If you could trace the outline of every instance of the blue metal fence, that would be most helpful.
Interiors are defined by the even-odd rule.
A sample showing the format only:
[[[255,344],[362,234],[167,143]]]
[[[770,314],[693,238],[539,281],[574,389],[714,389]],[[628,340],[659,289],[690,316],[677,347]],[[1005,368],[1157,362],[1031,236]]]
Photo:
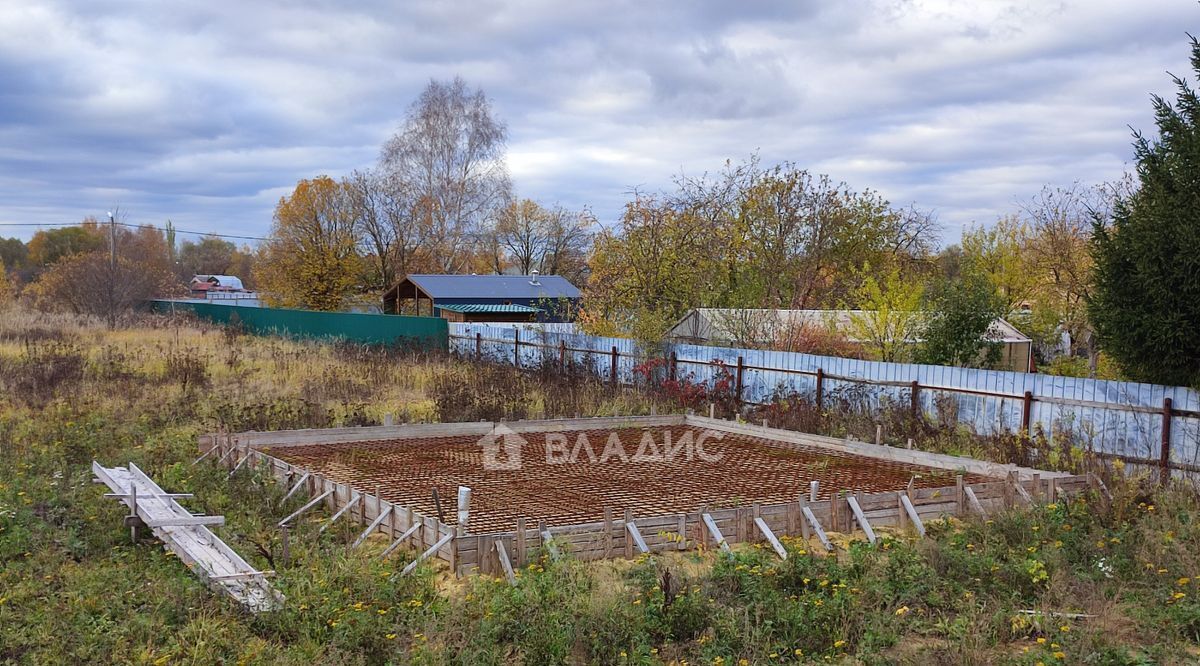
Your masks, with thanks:
[[[621,385],[635,383],[634,367],[651,358],[677,358],[679,376],[710,384],[719,373],[718,362],[742,377],[740,396],[745,403],[768,403],[777,393],[817,394],[818,374],[825,396],[852,389],[875,403],[910,400],[915,385],[919,409],[932,413],[952,399],[958,421],[983,434],[1039,427],[1050,436],[1067,429],[1095,452],[1132,461],[1200,472],[1200,392],[1183,387],[940,366],[877,362],[785,352],[664,343],[648,351],[629,339],[546,332],[535,332],[473,324],[450,324],[450,348],[453,353],[528,367],[565,355],[568,361],[586,364],[604,379],[614,376]]]

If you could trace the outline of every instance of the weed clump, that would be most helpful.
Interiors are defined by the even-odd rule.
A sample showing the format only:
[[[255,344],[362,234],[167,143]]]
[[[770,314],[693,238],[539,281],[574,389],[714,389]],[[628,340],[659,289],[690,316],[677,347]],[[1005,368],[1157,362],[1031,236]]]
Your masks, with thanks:
[[[69,395],[79,390],[86,364],[86,357],[82,348],[74,343],[60,342],[31,342],[23,345],[21,353],[16,358],[0,356],[0,384],[15,402],[37,409],[42,408],[57,397]]]

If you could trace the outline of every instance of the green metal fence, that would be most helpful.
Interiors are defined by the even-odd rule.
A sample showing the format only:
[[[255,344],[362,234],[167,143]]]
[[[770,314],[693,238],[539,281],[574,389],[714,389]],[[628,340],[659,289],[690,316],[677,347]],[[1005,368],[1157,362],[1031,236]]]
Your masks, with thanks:
[[[436,317],[328,312],[291,309],[247,307],[174,300],[154,300],[150,302],[154,311],[164,313],[189,311],[204,319],[223,324],[238,324],[251,333],[280,335],[289,337],[342,339],[366,344],[409,345],[426,349],[446,350],[448,346],[448,325],[446,320]]]

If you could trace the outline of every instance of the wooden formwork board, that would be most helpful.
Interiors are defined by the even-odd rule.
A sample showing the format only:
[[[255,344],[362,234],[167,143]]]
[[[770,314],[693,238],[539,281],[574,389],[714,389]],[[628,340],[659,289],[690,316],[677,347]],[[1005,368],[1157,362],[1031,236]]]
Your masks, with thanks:
[[[455,528],[419,511],[387,501],[377,495],[296,466],[252,448],[240,447],[228,464],[244,456],[250,456],[253,466],[268,473],[281,483],[288,484],[308,475],[303,491],[311,498],[332,491],[323,501],[330,515],[335,514],[357,496],[356,505],[349,512],[349,517],[365,525],[373,524],[381,514],[386,514],[375,530],[393,539],[416,524],[420,526],[408,543],[422,552],[437,543],[444,537],[455,533]],[[446,544],[433,555],[452,564],[455,562],[452,544]],[[212,445],[217,447],[234,446],[223,439],[216,439]]]
[[[767,542],[754,526],[755,513],[777,537],[803,537],[801,509],[807,507],[827,531],[843,533],[855,531],[850,522],[853,514],[845,496],[816,502],[804,500],[788,503],[707,511],[728,544]],[[903,491],[856,494],[864,516],[873,527],[901,527],[907,522],[901,515],[900,495],[908,495],[917,514],[924,521],[966,516],[968,511],[955,497],[955,485],[942,488],[920,489],[909,495]],[[704,527],[700,512],[648,517],[633,520],[649,551],[655,553],[704,547],[714,550],[717,546]],[[628,535],[623,521],[617,520],[610,526],[601,523],[549,528],[557,545],[577,559],[592,560],[624,556]],[[461,575],[475,570],[496,575],[499,569],[492,543],[502,542],[511,554],[518,538],[518,532],[499,532],[461,537],[457,572]],[[1003,480],[970,486],[984,509],[990,513],[1012,505]],[[1090,486],[1087,476],[1069,476],[1040,481],[1042,485],[1054,483],[1058,494],[1068,495],[1084,491]],[[532,550],[542,546],[542,537],[534,528],[524,531],[527,548]],[[1031,494],[1035,493],[1034,480],[1019,482]],[[512,559],[512,564],[518,567],[528,563],[533,557]]]
[[[444,494],[443,515],[454,516],[453,486],[466,485],[474,489],[470,533],[438,520],[430,502],[404,495],[383,478],[355,479],[343,469],[291,462],[312,446],[343,452],[366,449],[381,440],[418,451],[434,441],[474,442],[500,425],[535,440],[549,433],[604,430],[703,428],[730,436],[735,440],[839,460],[863,460],[872,468],[891,471],[882,483],[839,483],[835,480],[819,486],[819,501],[808,501],[809,480],[794,469],[781,472],[772,464],[765,485],[785,485],[784,497],[745,497],[726,487],[714,486],[718,499],[671,511],[672,505],[639,501],[635,493],[624,502],[582,494],[582,500],[592,504],[586,520],[551,522],[548,529],[558,547],[583,560],[623,556],[636,550],[622,519],[614,519],[614,509],[633,511],[633,522],[650,552],[717,546],[703,527],[702,513],[708,513],[728,544],[764,540],[755,517],[780,537],[797,537],[809,531],[801,511],[807,507],[827,532],[851,532],[854,516],[840,491],[855,492],[864,518],[874,527],[902,526],[907,523],[897,492],[906,492],[921,520],[973,513],[963,486],[970,487],[985,512],[1009,505],[1016,494],[1011,483],[1018,483],[1033,497],[1055,496],[1043,488],[1050,482],[1059,494],[1086,489],[1087,478],[905,449],[841,440],[693,416],[658,416],[489,423],[429,424],[362,428],[212,435],[202,437],[201,450],[220,449],[212,456],[233,468],[246,455],[284,482],[309,472],[309,497],[333,489],[326,501],[331,514],[362,494],[346,517],[367,525],[383,512],[392,512],[377,528],[393,538],[420,523],[411,544],[419,552],[443,542],[436,555],[460,574],[476,570],[495,575],[504,573],[497,553],[503,549],[515,568],[529,563],[544,543],[537,525],[548,516],[515,513],[510,521],[487,519],[489,488],[446,469],[438,482]],[[562,486],[560,494],[549,494],[551,503],[579,494],[577,475],[546,479]],[[524,521],[523,535],[507,527]],[[515,503],[508,483],[509,493],[497,499]],[[731,479],[748,473],[733,467]],[[379,460],[373,452],[367,455],[368,465]],[[662,484],[661,493],[672,493],[671,484]],[[957,474],[958,484],[948,485]]]
[[[758,435],[703,430],[689,425],[647,427],[592,428],[564,433],[521,432],[521,465],[512,469],[494,469],[475,434],[394,440],[369,440],[352,443],[269,446],[263,452],[297,467],[367,490],[379,487],[384,499],[428,513],[452,517],[457,509],[453,491],[460,485],[473,489],[470,530],[482,533],[510,529],[517,517],[558,527],[601,520],[605,506],[639,515],[667,515],[700,507],[723,508],[738,504],[787,502],[808,490],[810,480],[819,480],[819,497],[825,498],[842,489],[873,492],[909,486],[928,487],[953,484],[954,472],[945,469],[772,440]],[[968,473],[969,484],[990,478]],[[570,453],[576,446],[584,447],[577,456]],[[675,452],[674,456],[658,455],[667,449]],[[434,501],[433,490],[440,492],[440,501]]]

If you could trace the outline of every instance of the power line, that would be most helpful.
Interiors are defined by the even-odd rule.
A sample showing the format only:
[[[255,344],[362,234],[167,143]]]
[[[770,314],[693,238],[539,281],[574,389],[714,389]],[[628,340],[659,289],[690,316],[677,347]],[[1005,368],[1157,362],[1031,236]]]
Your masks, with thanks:
[[[222,238],[263,241],[271,240],[269,238],[241,235],[222,234],[213,232],[204,232],[175,228],[173,232],[202,236],[208,236]],[[0,227],[36,227],[67,228],[82,225],[78,224],[67,225],[48,223],[0,223]],[[150,224],[136,224],[124,222],[116,222],[115,225],[131,228],[151,228],[165,233],[169,229]]]

